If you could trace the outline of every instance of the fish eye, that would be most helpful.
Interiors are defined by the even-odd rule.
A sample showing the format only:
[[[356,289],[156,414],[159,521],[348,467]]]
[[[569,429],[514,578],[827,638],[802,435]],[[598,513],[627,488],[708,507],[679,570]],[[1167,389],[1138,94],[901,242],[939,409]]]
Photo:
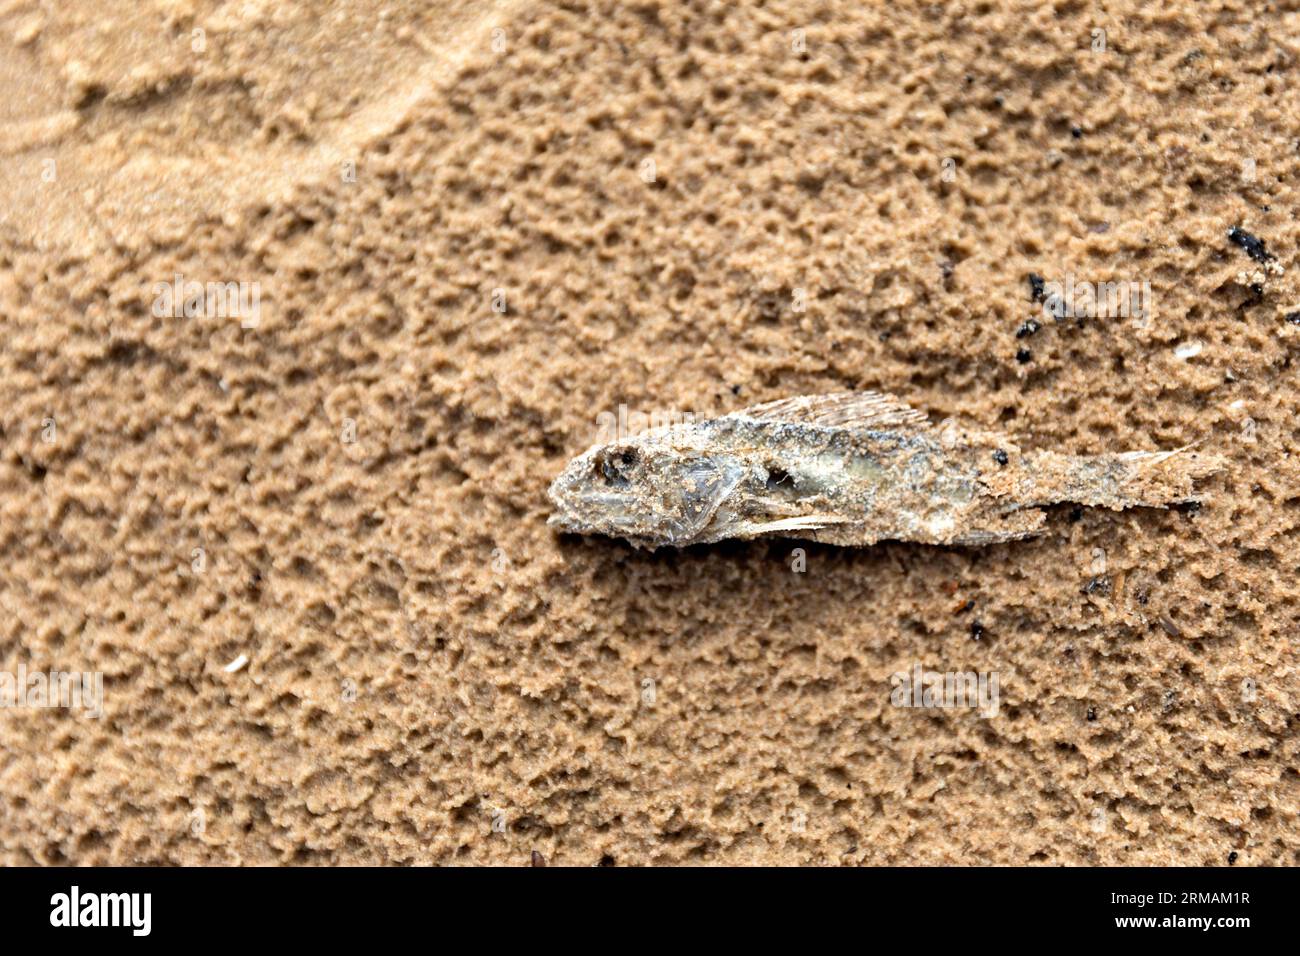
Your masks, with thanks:
[[[631,449],[626,449],[599,455],[595,463],[596,472],[608,486],[625,487],[630,483],[631,474],[637,463],[637,456],[635,451]]]

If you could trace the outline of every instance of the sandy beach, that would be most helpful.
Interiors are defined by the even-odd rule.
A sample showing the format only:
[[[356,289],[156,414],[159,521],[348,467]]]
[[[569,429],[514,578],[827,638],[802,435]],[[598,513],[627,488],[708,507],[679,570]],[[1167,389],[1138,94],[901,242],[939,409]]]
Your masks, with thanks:
[[[1296,353],[1300,346],[1300,11],[1295,4],[1010,2],[904,3],[311,2],[146,0],[127,5],[0,3],[0,851],[2,864],[931,865],[1294,865],[1300,862],[1300,468]],[[931,417],[1005,433],[1021,448],[1081,454],[1198,446],[1229,461],[1196,505],[1116,511],[1053,505],[1037,538],[980,548],[888,542],[857,549],[775,538],[644,552],[612,538],[559,535],[547,525],[551,479],[607,431],[723,414],[767,400],[845,390],[888,391]],[[974,676],[980,704],[926,699],[927,674]]]

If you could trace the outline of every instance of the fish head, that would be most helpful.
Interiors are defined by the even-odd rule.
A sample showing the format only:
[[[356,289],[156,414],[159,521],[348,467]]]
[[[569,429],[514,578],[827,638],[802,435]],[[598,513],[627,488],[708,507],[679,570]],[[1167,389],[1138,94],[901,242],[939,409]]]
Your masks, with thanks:
[[[547,523],[566,532],[621,537],[640,547],[681,546],[698,541],[722,502],[745,474],[744,464],[728,456],[709,452],[685,436],[671,435],[664,437],[640,437],[596,446],[571,461],[550,487],[549,494],[556,509]]]

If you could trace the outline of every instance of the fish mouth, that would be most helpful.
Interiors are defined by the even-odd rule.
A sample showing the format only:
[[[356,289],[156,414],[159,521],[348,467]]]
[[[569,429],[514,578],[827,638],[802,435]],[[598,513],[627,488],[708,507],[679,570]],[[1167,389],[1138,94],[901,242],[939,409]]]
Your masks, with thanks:
[[[562,478],[557,478],[548,489],[548,495],[553,507],[552,513],[547,520],[547,525],[563,531],[575,533],[579,531],[576,514],[562,483]]]
[[[547,519],[547,525],[568,533],[623,535],[637,530],[638,520],[634,513],[636,497],[622,493],[568,487],[558,478],[551,486],[548,493],[555,510]]]

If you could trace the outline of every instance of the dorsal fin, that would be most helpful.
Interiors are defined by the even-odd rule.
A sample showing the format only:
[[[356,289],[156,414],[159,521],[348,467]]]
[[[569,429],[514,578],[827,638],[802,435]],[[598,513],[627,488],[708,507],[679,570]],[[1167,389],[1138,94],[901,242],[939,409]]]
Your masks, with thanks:
[[[929,424],[928,416],[890,395],[868,391],[864,392],[845,392],[783,399],[754,406],[732,413],[731,417],[742,417],[765,421],[795,423],[852,429],[872,429],[890,427],[902,427],[914,430],[925,429]]]

